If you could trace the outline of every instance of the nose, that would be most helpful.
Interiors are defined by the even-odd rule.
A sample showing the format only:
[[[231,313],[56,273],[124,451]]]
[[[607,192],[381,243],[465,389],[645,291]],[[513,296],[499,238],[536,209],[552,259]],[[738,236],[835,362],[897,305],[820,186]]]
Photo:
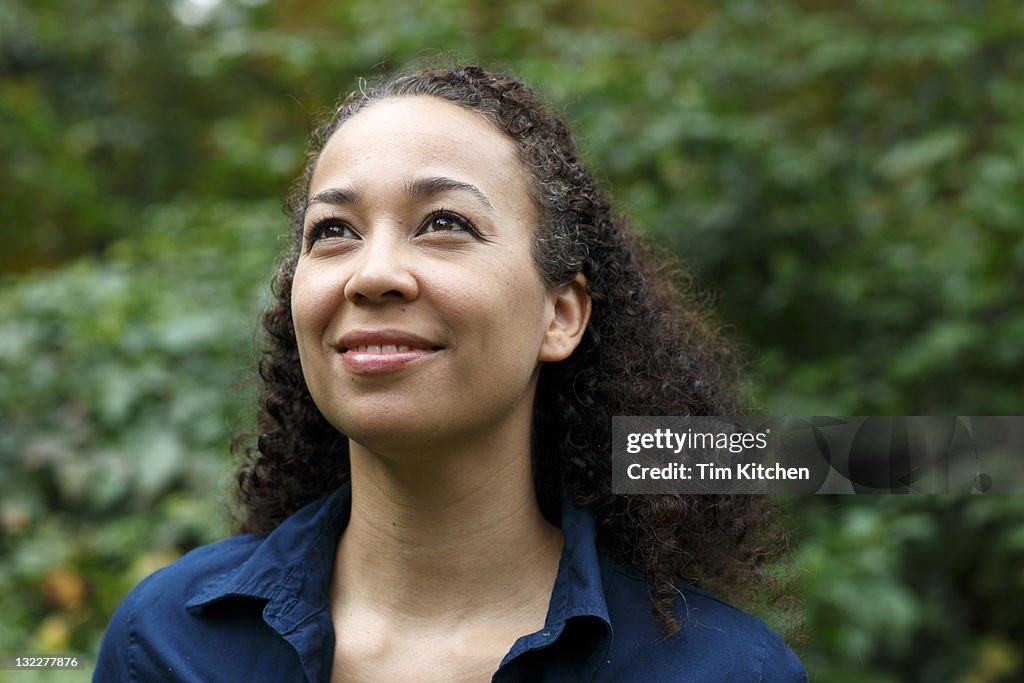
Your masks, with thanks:
[[[383,303],[389,301],[410,301],[418,297],[418,283],[411,269],[410,256],[407,245],[403,244],[401,239],[382,236],[366,239],[353,264],[354,269],[344,287],[345,298],[354,303]]]

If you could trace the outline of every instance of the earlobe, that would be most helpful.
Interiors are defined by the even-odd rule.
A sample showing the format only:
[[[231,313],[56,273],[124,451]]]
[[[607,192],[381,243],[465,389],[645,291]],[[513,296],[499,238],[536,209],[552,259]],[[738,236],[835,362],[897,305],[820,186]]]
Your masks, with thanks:
[[[555,293],[553,316],[548,328],[540,351],[539,360],[545,362],[556,362],[567,359],[579,344],[586,329],[591,311],[591,301],[587,288],[586,277],[579,272],[570,282]]]

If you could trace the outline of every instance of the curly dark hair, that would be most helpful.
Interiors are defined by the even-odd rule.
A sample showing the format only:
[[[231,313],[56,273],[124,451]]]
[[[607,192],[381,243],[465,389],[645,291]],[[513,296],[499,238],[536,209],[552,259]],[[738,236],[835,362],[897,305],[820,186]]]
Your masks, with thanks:
[[[268,532],[302,506],[334,490],[349,478],[348,439],[325,420],[310,396],[301,371],[290,305],[291,286],[299,253],[308,190],[318,155],[330,136],[356,112],[383,98],[421,94],[441,98],[482,115],[513,141],[532,182],[531,193],[540,213],[532,255],[548,286],[559,287],[583,272],[592,302],[592,315],[580,345],[567,360],[543,365],[536,395],[532,442],[534,478],[539,501],[546,512],[556,508],[561,490],[594,513],[601,543],[624,562],[646,573],[651,583],[652,611],[667,634],[680,628],[673,607],[678,579],[709,586],[731,600],[740,600],[762,581],[765,561],[779,545],[768,504],[757,496],[612,495],[611,424],[615,415],[736,415],[743,411],[739,364],[682,272],[611,209],[610,202],[580,158],[566,124],[535,92],[517,80],[472,65],[403,74],[371,89],[360,88],[343,100],[311,138],[306,165],[285,206],[291,218],[291,241],[279,261],[273,284],[274,302],[262,318],[269,341],[258,362],[263,388],[256,449],[249,448],[237,475],[244,531]]]

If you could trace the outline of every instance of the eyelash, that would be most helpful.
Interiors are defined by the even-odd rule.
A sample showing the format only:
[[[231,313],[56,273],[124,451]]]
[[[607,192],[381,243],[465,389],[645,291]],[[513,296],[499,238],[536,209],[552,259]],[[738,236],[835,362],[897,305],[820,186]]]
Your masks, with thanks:
[[[324,232],[329,228],[336,226],[344,230],[346,229],[355,232],[345,221],[336,218],[326,217],[314,223],[304,234],[305,241],[311,246],[322,239],[328,237]]]
[[[426,228],[439,219],[448,220],[463,231],[479,239],[483,239],[471,220],[451,210],[444,208],[439,208],[429,213],[417,229],[416,235],[424,234]],[[353,233],[358,234],[346,221],[335,217],[326,217],[313,224],[305,234],[304,238],[310,247],[328,235],[323,234],[325,230],[335,226]],[[434,231],[435,232],[459,232],[455,230]],[[342,235],[332,235],[340,237]]]
[[[449,209],[441,208],[432,212],[426,217],[417,230],[417,234],[422,234],[425,228],[438,219],[444,219],[449,221],[460,227],[462,231],[466,232],[475,237],[480,237],[480,234],[471,220]],[[443,231],[446,232],[456,232],[453,230]]]

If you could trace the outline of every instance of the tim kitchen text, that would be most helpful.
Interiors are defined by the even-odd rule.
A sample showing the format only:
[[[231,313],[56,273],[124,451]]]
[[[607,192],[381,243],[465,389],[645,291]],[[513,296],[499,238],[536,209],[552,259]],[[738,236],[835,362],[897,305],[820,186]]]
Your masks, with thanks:
[[[630,479],[637,480],[647,479],[656,480],[810,480],[810,472],[808,467],[784,467],[777,463],[768,466],[758,463],[738,463],[731,465],[721,465],[714,463],[696,463],[689,465],[678,463],[671,463],[658,467],[650,467],[634,463],[627,468],[627,475]]]

